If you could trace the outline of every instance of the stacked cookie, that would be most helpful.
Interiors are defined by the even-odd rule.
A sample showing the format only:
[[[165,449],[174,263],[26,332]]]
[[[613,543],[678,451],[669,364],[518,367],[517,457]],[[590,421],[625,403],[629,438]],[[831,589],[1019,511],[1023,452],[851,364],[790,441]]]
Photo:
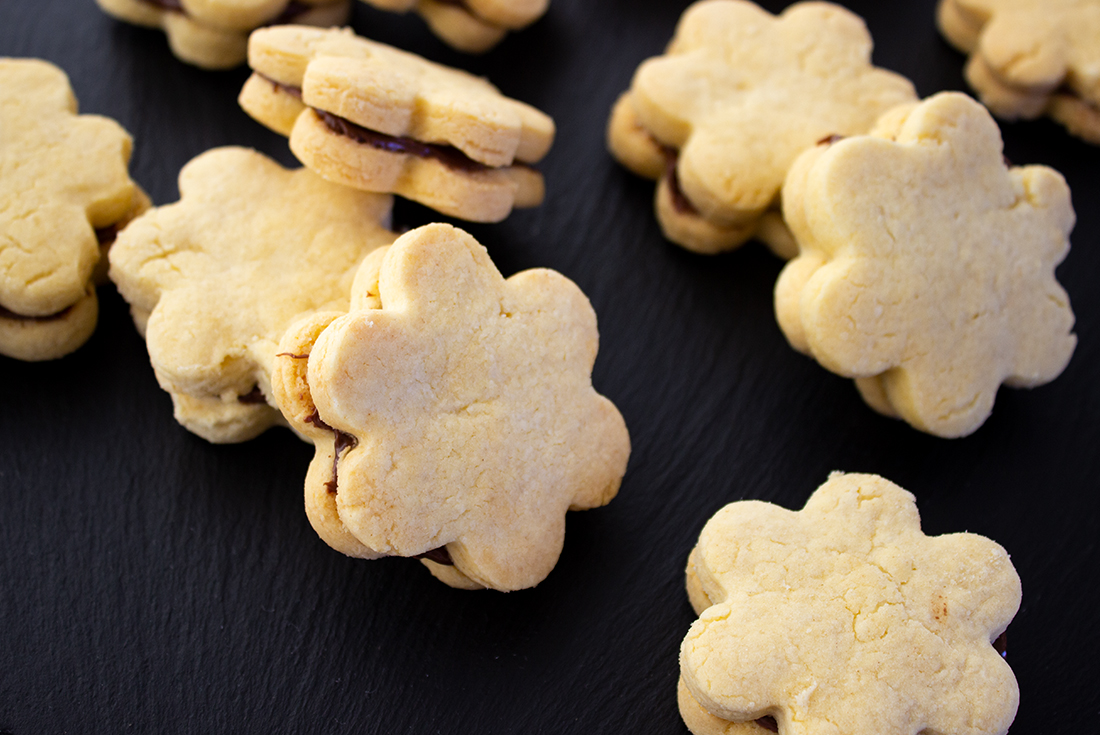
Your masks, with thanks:
[[[348,20],[351,0],[96,0],[99,6],[110,15],[130,23],[163,30],[174,55],[181,60],[205,69],[225,69],[237,66],[245,60],[248,33],[261,26],[289,23],[323,26],[341,25]]]
[[[432,31],[441,39],[455,49],[470,53],[483,53],[499,43],[510,30],[519,30],[533,23],[545,13],[550,0],[363,0],[368,4],[386,10],[401,12],[413,10],[422,17]]]
[[[788,260],[774,292],[778,322],[791,345],[839,375],[854,378],[862,398],[875,410],[942,438],[968,435],[985,422],[1000,384],[1029,387],[1050,381],[1064,370],[1076,343],[1068,298],[1054,278],[1054,269],[1067,254],[1074,216],[1064,179],[1048,167],[1007,167],[997,126],[982,106],[961,94],[940,94],[919,104],[909,81],[869,65],[871,40],[860,18],[828,3],[798,3],[776,18],[745,0],[702,0],[685,11],[666,55],[645,61],[612,111],[607,137],[612,153],[632,171],[657,180],[656,215],[667,238],[695,252],[712,253],[730,249],[755,236]],[[967,0],[948,0],[955,12]]]
[[[350,30],[325,30],[290,26],[258,30],[249,41],[249,62],[254,72],[240,94],[240,104],[250,115],[273,130],[289,136],[291,149],[306,166],[330,181],[369,191],[398,193],[448,215],[472,221],[495,222],[505,218],[514,207],[536,206],[543,200],[543,176],[530,166],[546,155],[554,137],[554,121],[538,110],[506,97],[485,80],[353,34]]]
[[[1045,114],[1062,124],[1073,134],[1093,144],[1100,144],[1100,76],[1096,73],[1100,59],[1100,4],[1092,0],[939,0],[937,19],[942,33],[954,46],[970,56],[965,71],[967,80],[993,114],[1005,119],[1031,119]]]

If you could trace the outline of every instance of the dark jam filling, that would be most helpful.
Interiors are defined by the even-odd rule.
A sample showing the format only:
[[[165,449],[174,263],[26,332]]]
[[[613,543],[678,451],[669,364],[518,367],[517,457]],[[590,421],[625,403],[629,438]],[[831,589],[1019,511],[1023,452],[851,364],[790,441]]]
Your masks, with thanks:
[[[335,133],[380,150],[426,158],[436,159],[448,167],[459,171],[474,172],[492,170],[489,166],[472,160],[459,150],[451,146],[424,143],[410,138],[391,136],[372,131],[326,111],[313,108],[315,112],[328,128]]]
[[[765,716],[754,721],[761,727],[772,732],[778,733],[778,728],[777,721],[772,716]]]
[[[837,134],[831,134],[817,141],[816,145],[831,145],[843,139],[844,136]]]
[[[333,432],[335,437],[332,475],[332,479],[325,483],[326,491],[335,496],[338,492],[337,482],[338,474],[338,467],[340,456],[347,450],[354,448],[358,443],[357,438],[350,434],[333,428],[321,419],[316,408],[305,421],[321,429]]]
[[[258,385],[247,393],[239,395],[237,401],[243,404],[265,404],[266,400],[262,391]]]
[[[992,644],[994,648],[1002,657],[1006,657],[1007,647],[1007,631],[1002,633],[998,638],[994,640]]]
[[[426,559],[438,564],[448,566],[453,566],[454,562],[445,546],[427,551],[414,557],[420,559]]]
[[[273,85],[276,91],[290,95],[300,101],[302,100],[302,88],[281,83],[262,74],[255,72],[261,77]]]
[[[119,223],[115,223],[102,228],[95,229],[95,233],[98,243],[101,247],[109,245],[113,243],[117,237],[117,235],[121,228]]]
[[[684,194],[680,186],[677,172],[678,152],[672,147],[660,146],[665,157],[665,174],[673,207],[678,212],[685,215],[698,216],[699,212]]]

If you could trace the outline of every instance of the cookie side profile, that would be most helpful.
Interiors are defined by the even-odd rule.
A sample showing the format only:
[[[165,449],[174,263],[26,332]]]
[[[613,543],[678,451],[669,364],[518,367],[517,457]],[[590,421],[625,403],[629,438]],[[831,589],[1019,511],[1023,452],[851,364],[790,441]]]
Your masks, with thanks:
[[[259,30],[251,35],[249,56],[254,72],[238,99],[246,112],[275,131],[289,135],[291,149],[305,165],[331,181],[365,190],[400,194],[450,215],[473,221],[500,221],[515,207],[536,206],[543,198],[542,175],[529,166],[546,155],[555,134],[552,120],[534,108],[503,96],[486,80],[427,61],[415,55],[355,36],[349,30],[327,31],[290,26]]]
[[[349,314],[318,314],[292,325],[280,346],[273,383],[276,400],[291,425],[314,441],[317,451],[305,483],[307,515],[322,539],[343,553],[359,557],[400,556],[421,558],[435,576],[451,586],[509,591],[535,586],[553,569],[563,544],[565,512],[604,505],[616,495],[631,447],[623,419],[612,403],[593,390],[590,377],[598,343],[595,316],[586,298],[572,282],[551,270],[535,269],[503,279],[477,241],[461,230],[438,223],[407,232],[385,251],[365,259],[356,277]]]
[[[998,386],[1034,387],[1060,375],[1077,345],[1068,296],[1055,279],[1054,269],[1066,256],[1075,219],[1066,182],[1055,170],[1042,166],[1010,167],[1004,162],[999,128],[984,107],[961,93],[941,93],[888,118],[872,135],[852,137],[805,152],[792,167],[783,190],[784,216],[798,242],[800,254],[782,270],[774,292],[778,322],[791,345],[839,375],[855,378],[865,400],[878,411],[899,417],[923,431],[947,438],[965,436],[980,427],[991,411]]]
[[[132,146],[131,138],[115,121],[96,115],[77,115],[77,103],[64,71],[41,60],[0,58],[0,266],[0,354],[28,361],[55,359],[76,350],[88,339],[95,328],[98,311],[95,289],[97,263],[119,229],[147,205],[147,198],[129,177],[128,167]]]
[[[755,500],[730,503],[707,522],[691,555],[687,584],[706,605],[681,646],[680,709],[690,730],[697,735],[778,732],[783,735],[840,732],[850,735],[912,735],[923,732],[1005,735],[1020,702],[1017,681],[996,645],[1021,604],[1020,580],[1005,550],[989,539],[965,532],[932,537],[923,535],[913,495],[875,475],[833,473],[798,512]]]
[[[546,12],[550,0],[364,0],[364,2],[384,10],[400,12],[415,10],[439,38],[456,50],[474,54],[484,53],[501,41],[509,30],[521,29],[533,23]]]
[[[388,228],[392,198],[332,185],[306,169],[287,170],[254,150],[219,147],[195,158],[180,171],[180,202],[152,209],[126,227],[110,252],[110,276],[130,305],[137,327],[145,337],[157,381],[172,396],[175,418],[187,429],[214,443],[246,441],[283,420],[272,404],[270,378],[278,343],[287,325],[310,312],[347,309],[354,274],[364,256],[397,237]]]
[[[870,65],[871,39],[861,19],[840,6],[816,2],[796,3],[776,17],[747,0],[703,0],[687,8],[665,55],[641,63],[628,92],[616,105],[608,131],[610,150],[631,169],[650,177],[657,173],[669,195],[657,195],[657,216],[667,237],[693,251],[713,253],[735,248],[754,234],[761,217],[778,206],[778,194],[787,170],[800,151],[829,136],[861,133],[870,129],[879,115],[894,106],[917,99],[911,83],[901,76]],[[662,151],[667,161],[658,174],[654,148]]]
[[[162,30],[166,35],[173,54],[181,61],[205,69],[216,70],[236,67],[246,60],[248,33],[255,28],[267,25],[291,23],[315,26],[337,26],[346,23],[350,15],[351,0],[249,0],[245,2],[217,0],[95,0],[102,10],[113,17],[133,24]]]

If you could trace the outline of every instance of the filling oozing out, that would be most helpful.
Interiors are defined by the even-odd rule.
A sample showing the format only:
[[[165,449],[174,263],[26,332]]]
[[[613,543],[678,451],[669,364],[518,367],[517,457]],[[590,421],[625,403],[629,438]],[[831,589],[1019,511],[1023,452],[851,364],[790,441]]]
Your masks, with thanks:
[[[248,405],[257,404],[266,404],[266,399],[262,391],[258,385],[255,385],[249,392],[242,394],[237,397],[238,402]]]
[[[678,153],[673,147],[660,146],[665,158],[665,174],[673,207],[677,212],[684,215],[699,216],[699,212],[682,191],[679,183],[677,171]]]

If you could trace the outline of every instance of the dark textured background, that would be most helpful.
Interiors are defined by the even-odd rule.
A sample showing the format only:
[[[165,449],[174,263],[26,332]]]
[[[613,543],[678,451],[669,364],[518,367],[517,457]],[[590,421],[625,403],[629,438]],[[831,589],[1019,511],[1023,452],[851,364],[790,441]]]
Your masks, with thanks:
[[[482,58],[461,57],[433,39],[416,16],[391,16],[359,5],[352,23],[358,32],[488,76],[505,92],[548,111],[558,124],[558,140],[542,166],[548,185],[546,203],[497,225],[469,226],[505,274],[541,265],[566,273],[590,296],[600,320],[602,343],[593,381],[624,413],[635,447],[622,491],[607,508],[570,515],[565,551],[555,571],[536,589],[509,594],[451,591],[411,560],[354,561],[329,550],[312,532],[302,511],[301,484],[312,450],[282,429],[238,446],[210,446],[177,426],[120,297],[104,286],[99,330],[78,353],[48,364],[0,363],[0,733],[229,732],[392,733],[685,733],[675,705],[678,645],[693,619],[681,582],[685,558],[706,518],[728,501],[756,497],[798,508],[832,469],[880,473],[916,493],[927,533],[973,530],[1007,547],[1023,579],[1024,604],[1009,632],[1009,656],[1023,693],[1014,733],[1095,732],[1100,711],[1097,632],[1100,318],[1099,177],[1100,149],[1075,141],[1047,121],[1002,126],[1010,160],[1056,166],[1069,179],[1079,219],[1071,253],[1058,272],[1077,315],[1079,347],[1062,377],[1035,391],[1002,390],[991,420],[970,438],[945,442],[875,415],[851,385],[789,349],[773,318],[771,289],[782,264],[756,243],[722,257],[694,256],[662,240],[651,211],[653,185],[625,173],[604,151],[606,113],[640,61],[661,51],[686,3],[667,0],[553,0],[548,16]],[[160,205],[177,199],[176,174],[190,158],[214,146],[242,143],[292,163],[285,141],[251,121],[234,103],[246,72],[208,73],[182,65],[169,54],[162,34],[109,20],[88,0],[1,0],[0,55],[48,58],[68,71],[83,111],[116,117],[135,137],[132,174]],[[865,17],[877,43],[875,62],[911,77],[922,95],[962,87],[962,58],[941,40],[933,25],[933,0],[847,2]],[[434,219],[425,208],[398,203],[395,224],[414,227]]]

